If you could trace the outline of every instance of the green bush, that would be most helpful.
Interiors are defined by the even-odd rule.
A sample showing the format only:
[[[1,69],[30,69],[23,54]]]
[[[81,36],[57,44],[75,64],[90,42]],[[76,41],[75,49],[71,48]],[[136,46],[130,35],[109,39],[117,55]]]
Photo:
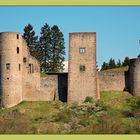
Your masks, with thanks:
[[[130,98],[126,100],[126,101],[128,105],[129,106],[133,109],[137,109],[140,108],[140,99],[138,98],[132,97],[134,98]]]
[[[88,103],[86,102],[93,103],[94,102],[93,98],[89,96],[87,96],[84,101],[84,103]]]

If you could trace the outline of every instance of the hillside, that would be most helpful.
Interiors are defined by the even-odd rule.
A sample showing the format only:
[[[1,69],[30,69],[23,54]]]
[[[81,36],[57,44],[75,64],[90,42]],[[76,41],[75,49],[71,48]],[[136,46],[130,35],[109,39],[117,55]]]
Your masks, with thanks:
[[[91,98],[87,98],[85,103],[79,106],[75,103],[71,105],[68,105],[59,101],[32,102],[24,102],[14,107],[9,109],[5,109],[1,108],[0,111],[0,125],[1,123],[0,132],[2,134],[27,134],[25,133],[32,134],[87,134],[112,133],[116,134],[127,133],[140,133],[140,100],[135,97],[131,96],[128,92],[115,92],[101,92],[101,100],[94,102]]]
[[[102,71],[128,71],[129,66],[128,68],[128,66],[124,66],[116,68],[115,68],[104,70]]]

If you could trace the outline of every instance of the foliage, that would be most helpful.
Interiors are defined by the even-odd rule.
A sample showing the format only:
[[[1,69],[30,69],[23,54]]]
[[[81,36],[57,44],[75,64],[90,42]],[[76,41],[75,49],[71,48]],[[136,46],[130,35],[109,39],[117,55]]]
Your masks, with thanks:
[[[109,67],[108,63],[104,62],[103,63],[101,70],[107,70]]]
[[[121,67],[122,65],[120,58],[117,63],[117,67]]]
[[[51,70],[48,69],[50,69],[50,65],[49,67],[50,63],[49,63],[51,56],[51,41],[52,43],[51,36],[51,31],[50,27],[46,22],[45,24],[41,29],[41,33],[40,33],[41,35],[39,39],[40,49],[40,55],[41,53],[40,61],[41,71],[47,72]]]
[[[140,54],[136,57],[140,58]]]
[[[123,66],[128,66],[130,62],[130,60],[128,56],[126,56],[123,63]]]
[[[28,47],[29,47],[30,54],[38,59],[38,43],[37,39],[38,41],[38,36],[35,35],[35,31],[33,30],[33,26],[30,24],[29,24],[25,26],[24,29],[23,38],[24,38],[26,42]]]
[[[49,64],[49,70],[50,68],[49,72],[60,72],[64,70],[64,68],[63,70],[64,65],[63,63],[65,59],[64,57],[65,53],[64,40],[63,34],[60,30],[57,25],[54,25],[51,29],[51,41],[52,39],[50,51],[51,52],[51,56],[49,62],[50,66]]]
[[[122,63],[120,59],[119,58],[117,62],[114,62],[116,61],[112,58],[110,58],[108,62],[103,62],[101,69],[101,70],[105,70],[119,68],[129,66],[130,61],[129,57],[126,56],[123,62]]]
[[[84,103],[89,102],[89,103],[93,103],[94,99],[93,101],[93,97],[91,97],[87,96],[84,101]]]
[[[59,134],[121,134],[128,133],[132,134],[136,133],[140,133],[140,118],[139,120],[140,112],[140,99],[133,96],[127,92],[122,92],[113,91],[109,92],[101,92],[101,99],[93,102],[88,102],[92,99],[87,96],[87,102],[83,103],[79,105],[77,103],[69,104],[63,103],[59,101],[22,102],[22,103],[14,107],[7,109],[0,108],[0,125],[1,123],[0,132],[2,134]]]
[[[23,37],[27,43],[27,44],[29,47],[29,48],[31,55],[35,57],[40,63],[41,71],[45,73],[48,72],[62,72],[64,68],[63,69],[64,65],[63,63],[65,59],[64,55],[65,55],[64,37],[62,33],[57,25],[55,25],[51,27],[46,23],[45,24],[41,29],[39,40],[38,42],[38,36],[35,36],[35,31],[33,30],[33,26],[30,24],[29,23],[26,27],[25,25]]]

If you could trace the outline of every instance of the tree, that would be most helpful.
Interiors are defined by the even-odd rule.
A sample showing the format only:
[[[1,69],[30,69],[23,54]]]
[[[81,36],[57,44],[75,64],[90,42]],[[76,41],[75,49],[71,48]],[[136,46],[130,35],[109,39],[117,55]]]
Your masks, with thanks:
[[[126,56],[123,63],[123,66],[128,66],[130,62],[130,60],[128,56]]]
[[[107,70],[109,66],[108,63],[104,62],[103,63],[101,70]]]
[[[119,60],[118,58],[117,67],[121,67],[122,65],[120,58]]]
[[[63,63],[65,59],[64,54],[65,56],[65,49],[64,42],[64,38],[63,34],[60,30],[57,25],[54,25],[51,29],[51,40],[52,40],[51,44],[51,48],[50,51],[51,49],[50,62],[50,72],[60,72],[64,70],[64,65]]]
[[[140,58],[140,54],[136,57]]]
[[[24,38],[26,42],[28,47],[29,47],[30,54],[35,57],[37,58],[37,57],[38,53],[37,55],[38,49],[38,40],[37,42],[38,38],[35,34],[35,30],[34,32],[33,27],[31,24],[29,24],[25,26],[24,29],[23,38]]]
[[[111,58],[109,61],[109,66],[110,70],[111,68],[115,68],[116,66],[115,60]]]
[[[46,22],[45,25],[41,28],[41,32],[40,33],[41,35],[39,41],[40,48],[39,46],[40,50],[40,61],[41,71],[48,72],[50,72],[50,67],[51,51],[52,40],[51,37],[51,31],[50,27]]]

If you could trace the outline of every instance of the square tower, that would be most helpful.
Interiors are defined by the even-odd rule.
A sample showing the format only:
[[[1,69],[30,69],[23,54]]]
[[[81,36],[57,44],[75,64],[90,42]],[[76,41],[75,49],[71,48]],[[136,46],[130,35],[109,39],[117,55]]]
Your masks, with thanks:
[[[96,33],[94,32],[81,32],[79,33],[70,33],[69,36],[69,54],[68,81],[68,103],[76,102],[81,103],[84,101],[87,96],[94,98],[92,99],[97,99],[97,80],[96,61]]]

